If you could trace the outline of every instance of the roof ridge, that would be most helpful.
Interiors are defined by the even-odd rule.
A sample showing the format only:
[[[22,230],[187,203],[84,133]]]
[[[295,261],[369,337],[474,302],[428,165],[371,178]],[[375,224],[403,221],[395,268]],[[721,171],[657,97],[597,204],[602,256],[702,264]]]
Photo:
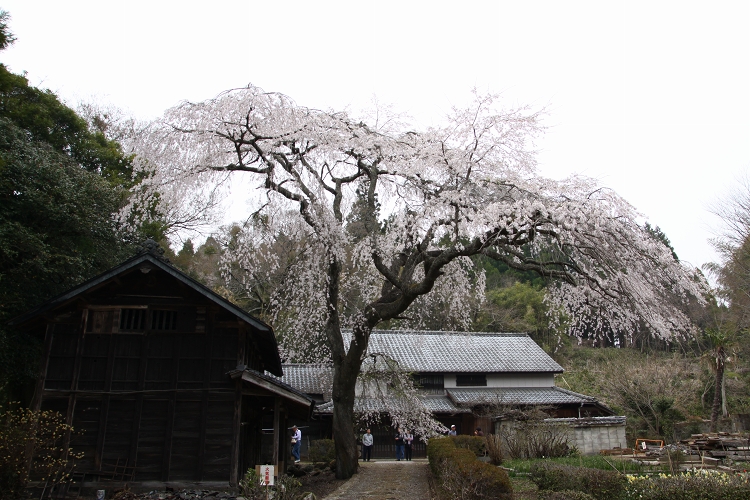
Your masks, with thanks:
[[[402,330],[392,329],[387,330],[381,329],[375,329],[370,333],[375,334],[422,335],[451,336],[464,336],[469,337],[476,336],[491,337],[495,336],[500,337],[529,337],[529,334],[525,332],[477,332],[455,331],[427,330],[420,330],[406,329]],[[351,332],[351,329],[342,329],[342,331]]]

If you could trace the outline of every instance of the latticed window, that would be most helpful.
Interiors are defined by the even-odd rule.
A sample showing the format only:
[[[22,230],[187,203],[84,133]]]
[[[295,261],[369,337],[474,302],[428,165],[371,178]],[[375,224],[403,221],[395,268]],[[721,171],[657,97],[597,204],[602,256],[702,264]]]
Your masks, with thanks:
[[[151,313],[151,329],[161,331],[172,331],[177,330],[177,311],[161,310],[153,310]]]
[[[483,374],[456,374],[456,386],[460,387],[477,386],[487,386],[486,374],[482,373]]]
[[[425,393],[430,394],[444,394],[444,378],[443,374],[420,374],[415,376],[415,382],[420,389]]]
[[[123,332],[131,331],[136,332],[141,332],[145,330],[146,320],[146,309],[121,309],[120,313],[119,330]]]

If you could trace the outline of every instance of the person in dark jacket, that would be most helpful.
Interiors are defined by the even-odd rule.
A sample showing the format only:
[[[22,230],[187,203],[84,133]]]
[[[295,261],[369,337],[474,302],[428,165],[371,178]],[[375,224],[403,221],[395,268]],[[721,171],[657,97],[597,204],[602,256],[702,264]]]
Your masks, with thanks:
[[[401,461],[404,457],[404,438],[402,429],[399,427],[395,437],[396,453],[396,457],[397,461]]]

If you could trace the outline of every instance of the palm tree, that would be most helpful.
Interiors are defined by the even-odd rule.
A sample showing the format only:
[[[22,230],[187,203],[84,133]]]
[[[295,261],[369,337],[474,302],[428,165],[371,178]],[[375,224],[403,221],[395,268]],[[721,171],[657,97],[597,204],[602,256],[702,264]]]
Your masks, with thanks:
[[[726,363],[729,361],[729,353],[736,344],[737,340],[737,329],[728,325],[723,325],[716,328],[707,328],[704,332],[703,338],[706,342],[708,349],[703,355],[704,360],[706,360],[715,375],[714,399],[712,407],[710,428],[711,432],[716,432],[718,423],[719,411],[725,417],[727,416],[724,377]]]

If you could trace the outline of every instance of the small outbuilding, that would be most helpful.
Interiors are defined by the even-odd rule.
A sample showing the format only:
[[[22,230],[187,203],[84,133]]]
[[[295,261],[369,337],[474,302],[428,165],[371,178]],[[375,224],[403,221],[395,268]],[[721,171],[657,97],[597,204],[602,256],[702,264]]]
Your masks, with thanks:
[[[94,482],[115,464],[135,483],[168,484],[216,483],[235,486],[246,470],[258,464],[273,464],[283,471],[289,456],[288,434],[289,420],[304,421],[310,418],[315,404],[312,398],[277,379],[283,374],[273,329],[172,266],[156,243],[148,240],[136,256],[70,290],[13,321],[11,325],[44,338],[41,368],[32,408],[59,411],[76,430],[66,438],[74,452],[84,452],[76,468]]]

